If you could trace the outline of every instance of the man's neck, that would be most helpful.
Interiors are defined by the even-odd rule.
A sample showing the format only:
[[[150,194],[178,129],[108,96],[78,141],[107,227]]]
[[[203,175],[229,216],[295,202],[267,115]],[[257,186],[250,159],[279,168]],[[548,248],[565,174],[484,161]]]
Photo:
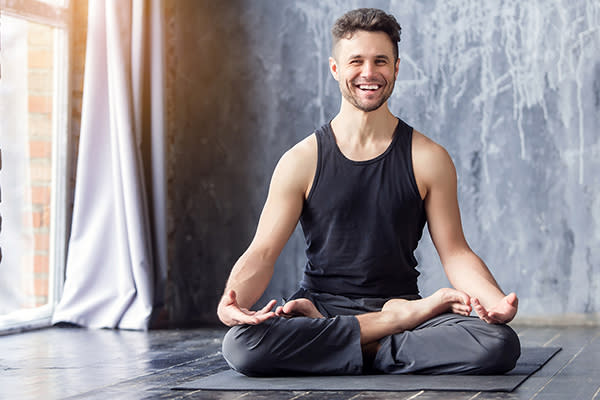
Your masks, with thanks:
[[[390,111],[386,103],[376,110],[368,112],[361,111],[344,101],[339,113],[331,122],[332,128],[338,141],[351,142],[357,144],[364,144],[368,142],[391,139],[398,120]]]
[[[389,110],[386,103],[378,109],[370,112],[366,112],[359,110],[354,107],[344,107],[344,103],[339,114],[332,120],[331,125],[335,138],[337,144],[341,152],[348,158],[355,161],[360,161],[373,159],[383,153],[388,147],[391,142],[394,131],[397,125],[397,119]]]

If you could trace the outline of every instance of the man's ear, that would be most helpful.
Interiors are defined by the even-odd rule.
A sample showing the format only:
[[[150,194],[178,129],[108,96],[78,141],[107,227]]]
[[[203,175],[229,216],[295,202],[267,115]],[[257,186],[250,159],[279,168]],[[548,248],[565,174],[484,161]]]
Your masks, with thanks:
[[[336,60],[332,57],[329,57],[329,65],[330,71],[332,75],[336,81],[339,81],[338,72],[338,68]]]
[[[395,79],[396,81],[399,71],[400,58],[398,57],[395,64]]]

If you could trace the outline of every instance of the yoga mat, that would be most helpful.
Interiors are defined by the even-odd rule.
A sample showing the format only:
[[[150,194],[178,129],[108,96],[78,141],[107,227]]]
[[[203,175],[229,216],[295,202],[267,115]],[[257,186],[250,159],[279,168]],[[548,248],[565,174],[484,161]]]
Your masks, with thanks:
[[[247,377],[232,370],[223,371],[213,375],[193,380],[173,388],[179,390],[259,391],[263,390],[274,391],[407,391],[430,390],[459,391],[500,391],[511,392],[531,375],[538,370],[561,349],[556,347],[524,347],[515,369],[503,375],[368,375],[336,376],[266,377]]]

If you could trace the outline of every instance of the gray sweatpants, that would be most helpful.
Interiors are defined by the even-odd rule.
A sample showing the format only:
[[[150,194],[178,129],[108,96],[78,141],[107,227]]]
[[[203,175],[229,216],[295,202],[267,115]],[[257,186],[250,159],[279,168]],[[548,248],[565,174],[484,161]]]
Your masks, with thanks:
[[[393,374],[413,373],[430,374],[490,374],[506,372],[513,368],[520,355],[520,343],[517,335],[509,326],[488,324],[476,317],[466,317],[449,313],[443,314],[429,320],[412,330],[383,338],[379,341],[381,346],[372,365],[364,365],[360,341],[360,328],[355,315],[378,311],[388,299],[355,299],[301,289],[292,298],[309,298],[326,318],[317,319],[304,317],[286,318],[275,317],[259,325],[243,325],[232,327],[225,336],[223,343],[223,355],[232,368],[248,376],[317,375],[339,375],[360,374],[367,370]]]

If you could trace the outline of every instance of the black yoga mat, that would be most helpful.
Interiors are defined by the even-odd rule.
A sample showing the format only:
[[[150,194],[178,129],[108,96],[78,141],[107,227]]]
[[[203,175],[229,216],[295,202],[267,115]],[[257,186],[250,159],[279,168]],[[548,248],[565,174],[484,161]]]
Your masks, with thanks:
[[[524,347],[515,369],[503,375],[384,375],[330,376],[272,377],[251,378],[230,370],[190,381],[173,388],[179,390],[217,390],[256,391],[265,390],[276,391],[280,390],[291,391],[407,391],[430,390],[467,391],[501,391],[508,392],[512,391],[553,357],[561,349],[556,347]]]

